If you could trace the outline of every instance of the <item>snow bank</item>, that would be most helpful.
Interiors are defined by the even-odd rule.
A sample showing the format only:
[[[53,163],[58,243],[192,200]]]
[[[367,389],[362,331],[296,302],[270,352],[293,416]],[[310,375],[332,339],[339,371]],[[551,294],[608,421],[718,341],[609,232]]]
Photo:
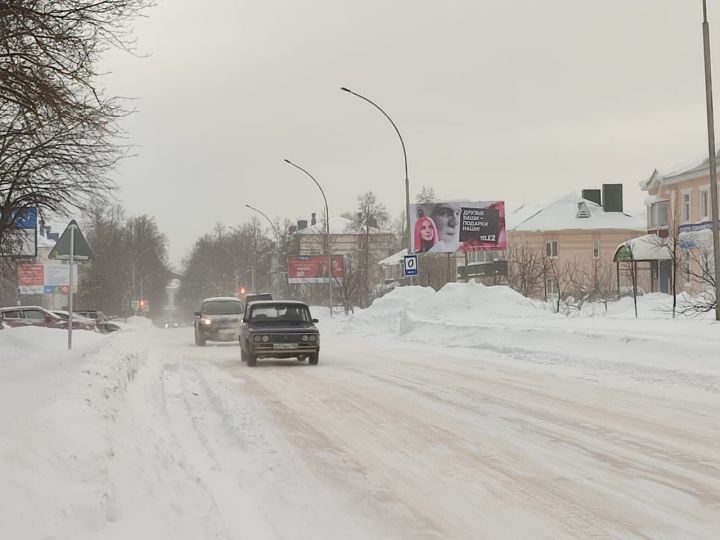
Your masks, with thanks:
[[[434,297],[436,293],[431,287],[410,286],[396,288],[384,296],[375,300],[370,307],[364,310],[356,309],[354,314],[351,318],[354,327],[358,329],[363,327],[369,330],[389,331],[398,332],[401,318],[405,315],[410,306],[424,301]]]

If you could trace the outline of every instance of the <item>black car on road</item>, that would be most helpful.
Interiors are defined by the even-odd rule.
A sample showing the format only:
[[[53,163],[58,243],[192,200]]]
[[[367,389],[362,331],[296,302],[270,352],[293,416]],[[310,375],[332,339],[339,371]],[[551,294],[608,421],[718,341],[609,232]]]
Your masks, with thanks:
[[[211,297],[203,300],[198,311],[194,313],[194,325],[195,345],[204,346],[207,341],[236,341],[239,335],[241,318],[243,313],[244,305],[242,301],[235,297]]]
[[[247,362],[248,366],[255,366],[259,358],[296,358],[300,361],[308,360],[309,364],[315,365],[319,362],[320,341],[319,332],[315,325],[318,321],[312,318],[309,308],[305,303],[297,301],[257,301],[247,304],[242,321],[239,339],[241,351],[241,360]]]

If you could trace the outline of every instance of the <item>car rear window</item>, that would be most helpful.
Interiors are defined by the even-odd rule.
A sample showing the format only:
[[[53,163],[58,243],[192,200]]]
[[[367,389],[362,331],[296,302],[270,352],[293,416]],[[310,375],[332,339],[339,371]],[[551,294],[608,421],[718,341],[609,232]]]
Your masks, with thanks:
[[[304,306],[293,305],[271,304],[273,305],[256,305],[252,307],[250,319],[253,322],[311,322],[309,310]]]
[[[240,301],[235,301],[230,300],[226,301],[216,301],[204,302],[202,312],[208,315],[218,315],[241,314],[243,305]]]

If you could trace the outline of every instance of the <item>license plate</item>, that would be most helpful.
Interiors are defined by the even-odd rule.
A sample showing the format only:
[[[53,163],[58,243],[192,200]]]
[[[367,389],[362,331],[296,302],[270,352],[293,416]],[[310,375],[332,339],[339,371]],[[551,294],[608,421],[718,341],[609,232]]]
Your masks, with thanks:
[[[275,349],[291,349],[295,348],[295,344],[289,343],[278,343],[273,345],[274,350]]]
[[[232,328],[228,328],[224,329],[220,329],[219,332],[224,335],[230,335],[236,333],[236,330]]]

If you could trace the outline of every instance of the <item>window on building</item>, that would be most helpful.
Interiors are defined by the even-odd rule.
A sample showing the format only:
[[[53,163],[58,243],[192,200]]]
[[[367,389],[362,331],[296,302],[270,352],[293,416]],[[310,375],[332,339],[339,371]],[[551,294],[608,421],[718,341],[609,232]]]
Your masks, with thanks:
[[[668,201],[661,201],[651,204],[648,210],[648,229],[654,229],[668,226]]]
[[[594,240],[593,245],[593,257],[597,259],[600,257],[600,240]]]
[[[558,283],[555,278],[547,278],[546,281],[546,292],[547,296],[557,296],[559,292]]]
[[[690,192],[685,191],[682,195],[682,218],[685,223],[689,222],[691,218]]]
[[[710,214],[709,195],[709,190],[705,189],[700,192],[701,198],[701,213],[704,220],[708,219]]]
[[[558,258],[558,243],[555,239],[550,241],[546,241],[546,256],[549,258]]]

